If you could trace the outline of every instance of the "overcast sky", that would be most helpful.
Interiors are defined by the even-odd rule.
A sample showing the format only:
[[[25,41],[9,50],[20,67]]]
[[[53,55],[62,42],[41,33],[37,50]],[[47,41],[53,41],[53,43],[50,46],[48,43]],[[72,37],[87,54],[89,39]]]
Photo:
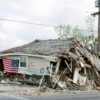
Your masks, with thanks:
[[[88,15],[98,10],[99,9],[95,9],[95,5],[94,1],[96,0],[0,0],[0,19],[8,19],[22,21],[31,22],[39,24],[45,24],[53,26],[57,26],[61,24],[74,26],[76,25],[80,27],[78,28],[85,29],[86,29],[86,25],[85,20]],[[55,32],[53,27],[49,27],[34,25],[9,21],[0,20],[0,50],[2,50],[17,46],[27,43],[28,43],[36,39],[52,39],[57,38],[57,34]],[[97,20],[97,17],[94,18]]]

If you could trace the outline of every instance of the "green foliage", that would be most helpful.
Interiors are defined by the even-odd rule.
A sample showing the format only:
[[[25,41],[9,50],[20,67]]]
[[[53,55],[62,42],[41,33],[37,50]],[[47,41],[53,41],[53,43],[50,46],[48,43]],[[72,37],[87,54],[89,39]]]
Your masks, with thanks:
[[[86,20],[87,28],[91,33],[92,34],[94,34],[94,21],[95,21],[93,16],[87,16]]]
[[[83,41],[84,39],[84,35],[83,37],[82,33],[76,25],[74,29],[73,27],[72,33],[72,37],[77,39],[78,40]]]
[[[58,37],[58,38],[63,39],[64,39],[68,38],[71,34],[71,26],[69,25],[65,26],[67,25],[60,25],[56,27],[55,28],[56,33],[57,31]]]
[[[82,34],[82,33],[76,25],[75,28],[73,28],[69,25],[65,26],[66,25],[60,25],[56,27],[55,30],[57,32],[58,36],[58,38],[62,39],[66,39],[71,37],[74,38],[78,39],[78,40],[82,41],[84,37]]]

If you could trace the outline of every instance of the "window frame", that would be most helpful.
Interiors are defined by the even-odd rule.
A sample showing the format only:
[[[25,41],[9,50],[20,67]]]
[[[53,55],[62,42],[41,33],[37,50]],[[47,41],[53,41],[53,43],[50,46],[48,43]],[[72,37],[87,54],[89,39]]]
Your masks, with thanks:
[[[28,62],[28,57],[26,56],[20,56],[20,59],[19,64],[20,68],[27,68]],[[21,62],[23,61],[20,60],[24,58],[26,61],[24,61],[26,64],[26,66],[21,66]]]

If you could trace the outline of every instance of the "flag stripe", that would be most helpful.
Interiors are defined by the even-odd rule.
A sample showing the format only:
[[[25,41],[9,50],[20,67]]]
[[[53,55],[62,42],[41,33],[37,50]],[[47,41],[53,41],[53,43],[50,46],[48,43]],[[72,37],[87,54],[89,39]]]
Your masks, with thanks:
[[[12,61],[14,60],[10,59],[3,59],[4,71],[10,73],[18,73],[18,66],[13,66]]]

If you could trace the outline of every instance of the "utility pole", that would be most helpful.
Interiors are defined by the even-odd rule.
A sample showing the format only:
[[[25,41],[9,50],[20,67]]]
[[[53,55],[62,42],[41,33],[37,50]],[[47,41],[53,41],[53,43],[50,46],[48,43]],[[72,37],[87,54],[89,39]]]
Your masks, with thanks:
[[[97,52],[100,57],[100,12],[98,15],[98,45]],[[99,6],[99,13],[100,11],[100,4]],[[100,0],[99,1],[100,3]]]
[[[90,15],[93,15],[95,18],[95,15],[98,15],[98,39],[97,52],[98,56],[100,56],[100,0],[96,0],[95,3],[95,7],[98,7],[99,11],[92,14]]]

